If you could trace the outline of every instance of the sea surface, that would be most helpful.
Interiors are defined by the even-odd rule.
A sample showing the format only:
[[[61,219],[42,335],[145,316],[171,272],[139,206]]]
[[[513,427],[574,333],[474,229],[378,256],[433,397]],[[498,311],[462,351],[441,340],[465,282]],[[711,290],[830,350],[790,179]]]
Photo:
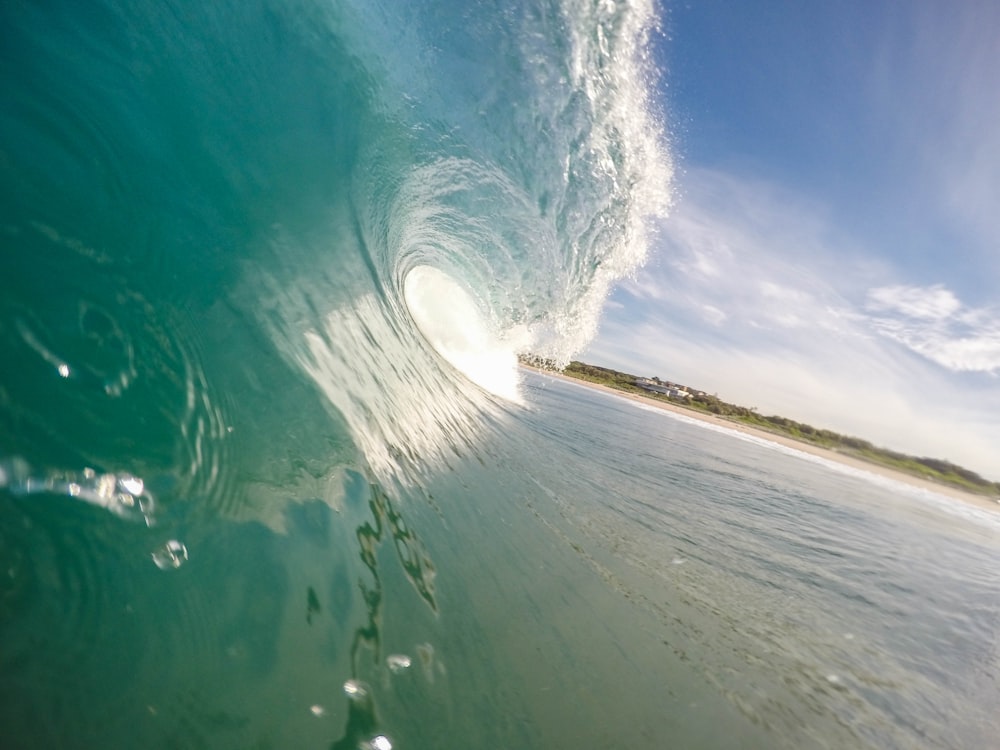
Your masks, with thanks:
[[[523,351],[565,362],[590,341],[613,283],[642,267],[673,198],[669,118],[653,93],[665,85],[656,63],[663,9],[644,2],[257,0],[198,2],[9,0],[0,12],[0,748],[27,748],[400,748],[983,748],[999,746],[1000,525],[996,515],[518,368]]]

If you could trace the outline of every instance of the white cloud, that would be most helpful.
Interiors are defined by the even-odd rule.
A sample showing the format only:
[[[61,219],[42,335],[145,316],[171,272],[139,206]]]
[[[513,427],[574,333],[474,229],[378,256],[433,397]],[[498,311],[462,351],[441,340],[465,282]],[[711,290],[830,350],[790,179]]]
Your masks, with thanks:
[[[722,325],[730,318],[725,312],[710,304],[702,305],[701,313],[704,320],[710,324],[717,327]]]
[[[643,375],[657,375],[716,393],[725,399],[865,438],[894,449],[953,460],[993,478],[1000,478],[1000,393],[988,373],[1000,371],[1000,317],[995,310],[965,306],[956,292],[941,285],[921,287],[906,283],[891,265],[861,251],[822,220],[823,213],[773,187],[705,170],[689,170],[685,197],[661,231],[661,245],[650,266],[616,292],[617,309],[609,310],[598,337],[582,358]]]
[[[952,316],[961,308],[961,304],[952,292],[940,285],[927,288],[898,285],[874,288],[868,292],[868,308],[875,311],[892,312],[900,313],[908,317],[925,320],[940,320]]]
[[[873,314],[870,320],[875,330],[951,371],[995,373],[1000,371],[1000,311],[987,308],[971,308],[964,306],[950,290],[938,285],[928,288],[901,286],[882,287],[871,290],[867,307]]]
[[[685,315],[715,326],[752,327],[763,331],[815,324],[832,333],[844,325],[842,311],[846,305],[839,290],[827,280],[836,276],[840,267],[861,262],[832,256],[819,239],[831,232],[816,219],[812,207],[764,183],[748,183],[720,173],[697,171],[687,187],[688,195],[662,230],[658,259],[643,273],[623,285],[623,291],[639,303],[668,305],[683,310]]]

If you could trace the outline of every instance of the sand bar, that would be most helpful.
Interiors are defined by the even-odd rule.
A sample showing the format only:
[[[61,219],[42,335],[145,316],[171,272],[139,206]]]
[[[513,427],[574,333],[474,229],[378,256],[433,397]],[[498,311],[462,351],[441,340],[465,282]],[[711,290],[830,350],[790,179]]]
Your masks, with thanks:
[[[723,417],[674,404],[661,400],[627,392],[553,371],[539,369],[522,364],[523,368],[540,374],[609,393],[622,398],[647,404],[698,421],[709,423],[736,433],[741,433],[866,472],[967,503],[978,508],[1000,513],[1000,503],[988,497],[968,492],[956,487],[925,479],[835,451],[761,429]]]

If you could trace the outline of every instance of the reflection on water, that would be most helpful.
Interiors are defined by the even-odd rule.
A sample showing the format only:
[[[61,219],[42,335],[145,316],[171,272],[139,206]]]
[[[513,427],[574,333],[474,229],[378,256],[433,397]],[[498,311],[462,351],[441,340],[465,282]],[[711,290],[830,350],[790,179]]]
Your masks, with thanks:
[[[360,474],[348,471],[346,483],[348,494],[360,494],[366,487],[369,493],[368,506],[372,516],[356,528],[360,559],[370,575],[369,581],[359,577],[358,585],[367,613],[367,622],[355,629],[350,650],[352,680],[345,682],[344,691],[348,699],[348,716],[343,738],[333,745],[334,750],[363,747],[388,749],[391,745],[384,735],[374,735],[377,724],[374,696],[369,685],[357,678],[361,672],[359,661],[363,648],[372,651],[373,665],[380,665],[382,658],[382,620],[383,588],[378,553],[387,526],[399,562],[406,577],[432,611],[437,612],[434,590],[435,567],[416,535],[410,530],[389,496],[377,483],[367,483]],[[386,657],[386,668],[396,675],[410,665],[409,656],[393,654]]]
[[[370,583],[360,579],[358,583],[368,614],[367,623],[355,631],[351,649],[352,675],[357,676],[359,651],[362,646],[371,650],[376,663],[381,661],[381,609],[383,594],[377,552],[383,538],[384,528],[388,526],[400,564],[408,579],[432,611],[438,611],[434,596],[434,565],[416,536],[407,527],[400,512],[395,509],[391,500],[377,483],[368,484],[370,495],[368,503],[372,518],[356,528],[356,536],[360,552],[360,559],[371,575]],[[354,472],[348,472],[347,482],[355,486],[355,492],[364,479]]]

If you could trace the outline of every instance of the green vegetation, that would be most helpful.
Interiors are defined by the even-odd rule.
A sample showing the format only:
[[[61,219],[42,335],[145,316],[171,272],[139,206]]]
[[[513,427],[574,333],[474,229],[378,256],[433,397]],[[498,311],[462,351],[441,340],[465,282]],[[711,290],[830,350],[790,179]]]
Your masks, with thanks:
[[[823,429],[775,415],[760,415],[754,407],[748,408],[723,401],[716,396],[656,378],[645,378],[577,361],[573,361],[561,371],[566,375],[656,400],[664,401],[697,411],[713,414],[723,418],[821,447],[922,478],[977,494],[1000,498],[1000,482],[990,482],[974,472],[945,460],[911,456],[876,446],[865,440]],[[558,370],[554,363],[534,357],[522,357],[522,363],[541,369]],[[686,396],[671,396],[651,390],[652,387],[674,388],[689,394]],[[639,385],[641,380],[647,387]]]

